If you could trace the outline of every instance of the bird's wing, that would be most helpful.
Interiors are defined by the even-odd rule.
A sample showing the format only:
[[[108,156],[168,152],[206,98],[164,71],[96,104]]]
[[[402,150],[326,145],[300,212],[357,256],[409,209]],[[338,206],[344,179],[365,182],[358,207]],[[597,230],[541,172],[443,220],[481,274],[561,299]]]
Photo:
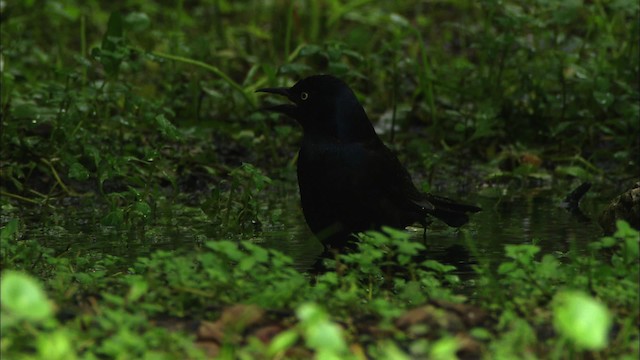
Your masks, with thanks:
[[[422,218],[424,218],[425,213],[435,208],[430,201],[416,188],[412,181],[410,174],[400,162],[394,153],[379,140],[379,139],[375,139],[361,144],[367,155],[367,167],[370,169],[368,173],[374,175],[371,177],[377,179],[377,185],[381,190],[382,196],[387,199],[397,207],[399,211],[403,211],[406,213],[413,213],[413,216],[408,216],[408,218],[415,217],[422,213]],[[364,179],[365,182],[375,180],[369,179]]]
[[[426,193],[421,193],[414,185],[410,175],[392,151],[378,140],[363,144],[369,154],[367,157],[370,162],[369,167],[377,167],[377,177],[381,179],[379,185],[383,190],[383,198],[390,199],[398,210],[404,212],[405,219],[424,223],[426,214],[433,215],[451,226],[458,227],[468,222],[468,213],[480,211],[478,207],[471,205],[461,204],[451,199]]]

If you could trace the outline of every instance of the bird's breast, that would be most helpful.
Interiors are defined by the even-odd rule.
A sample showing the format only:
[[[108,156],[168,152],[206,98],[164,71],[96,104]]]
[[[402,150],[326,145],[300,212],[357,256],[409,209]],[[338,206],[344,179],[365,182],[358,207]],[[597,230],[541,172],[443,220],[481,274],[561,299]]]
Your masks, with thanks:
[[[297,170],[299,183],[302,191],[304,187],[315,188],[334,189],[344,186],[353,186],[360,176],[359,171],[363,169],[363,165],[366,160],[362,151],[357,146],[350,144],[343,144],[336,142],[329,142],[325,143],[318,143],[303,145],[299,153]]]

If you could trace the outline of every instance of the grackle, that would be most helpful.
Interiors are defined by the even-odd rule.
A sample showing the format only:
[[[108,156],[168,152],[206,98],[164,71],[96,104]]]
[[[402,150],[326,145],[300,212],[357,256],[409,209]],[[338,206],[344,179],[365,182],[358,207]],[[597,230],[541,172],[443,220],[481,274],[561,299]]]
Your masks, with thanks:
[[[272,106],[265,109],[284,114],[296,120],[303,128],[303,138],[297,165],[297,173],[302,209],[309,228],[327,248],[341,248],[347,246],[352,233],[388,226],[402,228],[414,223],[419,223],[426,227],[428,215],[436,217],[450,226],[459,227],[468,222],[468,214],[480,211],[479,207],[457,203],[447,198],[419,192],[414,185],[409,174],[390,149],[386,147],[377,135],[363,108],[350,88],[342,80],[330,75],[314,75],[299,81],[292,88],[264,88],[256,91],[286,96],[293,103]]]

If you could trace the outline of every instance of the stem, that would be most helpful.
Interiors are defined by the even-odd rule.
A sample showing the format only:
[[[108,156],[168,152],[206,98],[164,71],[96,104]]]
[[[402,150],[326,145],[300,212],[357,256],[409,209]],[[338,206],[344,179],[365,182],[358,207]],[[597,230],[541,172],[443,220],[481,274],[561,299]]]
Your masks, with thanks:
[[[294,2],[290,0],[289,5],[289,6],[287,10],[287,19],[285,37],[284,50],[285,48],[285,59],[288,55],[289,57],[289,53],[291,46],[291,42],[293,23],[293,18]]]
[[[431,67],[429,63],[427,53],[422,35],[416,28],[412,28],[419,42],[420,58],[421,71],[418,72],[420,85],[428,103],[430,108],[430,112],[433,123],[433,126],[438,132],[439,128],[438,120],[436,116],[435,102],[434,97],[433,76]]]
[[[239,92],[250,105],[255,108],[254,98],[250,97],[245,91],[244,88],[237,83],[216,67],[197,60],[192,59],[180,56],[168,54],[162,52],[154,51],[150,54],[163,58],[180,62],[198,66],[208,70],[212,72],[221,78],[227,83],[234,89]]]
[[[81,57],[86,59],[87,50],[86,33],[86,17],[83,13],[80,18],[80,35],[81,53]],[[87,80],[87,67],[83,65],[82,70],[82,84],[86,86]]]
[[[15,194],[6,192],[4,191],[0,191],[0,195],[5,196],[6,196],[20,200],[26,202],[38,205],[42,204],[39,201],[24,197],[20,195]]]
[[[47,165],[48,165],[51,171],[57,182],[65,192],[69,195],[73,196],[76,194],[70,190],[64,183],[61,179],[58,173],[52,163],[47,160],[43,158],[40,160],[42,161]]]

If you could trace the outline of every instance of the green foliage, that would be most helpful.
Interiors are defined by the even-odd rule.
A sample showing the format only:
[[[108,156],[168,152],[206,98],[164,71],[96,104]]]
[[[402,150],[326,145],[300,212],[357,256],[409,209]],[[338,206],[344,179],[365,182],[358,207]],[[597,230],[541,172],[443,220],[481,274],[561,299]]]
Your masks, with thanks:
[[[455,267],[441,264],[434,260],[414,261],[413,258],[419,258],[420,251],[424,249],[424,245],[411,238],[409,234],[390,228],[384,228],[385,233],[369,232],[360,235],[357,252],[339,255],[335,261],[326,261],[328,265],[336,267],[336,272],[329,272],[318,277],[316,286],[311,295],[316,296],[315,301],[327,304],[335,311],[346,314],[360,313],[365,314],[373,312],[384,318],[388,318],[399,315],[402,309],[425,302],[432,298],[460,301],[463,297],[455,295],[449,287],[459,282],[458,276],[451,274]],[[346,271],[340,271],[345,266]]]
[[[292,192],[281,183],[293,183],[294,154],[300,135],[295,125],[258,112],[257,87],[287,84],[314,73],[334,73],[350,83],[383,137],[405,148],[408,162],[420,162],[430,178],[438,171],[458,166],[457,157],[474,161],[482,182],[550,182],[558,178],[607,181],[636,174],[640,126],[638,2],[634,1],[593,2],[571,1],[394,2],[344,1],[219,1],[160,3],[137,0],[124,4],[73,1],[1,2],[0,63],[0,175],[2,300],[2,355],[11,358],[204,358],[190,335],[153,324],[160,315],[204,318],[228,305],[246,302],[293,315],[271,342],[225,343],[228,357],[286,357],[303,346],[308,356],[349,358],[368,353],[383,358],[453,358],[470,342],[426,323],[430,337],[414,338],[394,322],[411,308],[441,300],[463,305],[471,301],[491,310],[498,323],[478,325],[468,333],[491,358],[532,358],[550,353],[559,358],[585,353],[585,357],[638,357],[638,232],[621,222],[615,235],[592,242],[586,252],[546,253],[536,244],[505,245],[505,259],[495,265],[479,261],[473,294],[458,295],[456,268],[421,256],[430,248],[393,229],[361,235],[357,250],[328,262],[329,271],[311,280],[294,269],[290,258],[246,240],[267,226],[280,223],[282,211],[269,200]],[[73,216],[78,208],[90,209],[89,223],[116,240],[96,249],[84,228],[62,228],[55,219]],[[180,250],[164,247],[166,238],[184,244]],[[185,229],[184,218],[203,224],[203,228]],[[63,234],[73,246],[53,244]],[[47,228],[41,239],[33,235],[34,229]]]
[[[404,312],[422,304],[432,304],[451,299],[463,306],[465,298],[454,294],[451,286],[460,281],[452,273],[454,267],[431,260],[417,260],[425,245],[412,241],[406,233],[391,229],[363,235],[357,251],[337,256],[335,270],[318,276],[313,283],[292,267],[291,258],[249,242],[207,241],[200,250],[188,252],[155,251],[149,257],[141,257],[123,272],[123,260],[112,257],[71,259],[56,257],[42,245],[23,239],[17,242],[21,226],[15,221],[2,229],[3,267],[2,282],[2,353],[17,359],[28,353],[53,354],[59,358],[88,357],[157,356],[198,358],[202,355],[187,334],[153,325],[157,317],[202,318],[236,304],[255,304],[276,313],[295,310],[295,320],[280,331],[267,343],[230,341],[226,346],[227,355],[256,357],[256,353],[282,357],[300,350],[301,345],[321,358],[349,358],[358,356],[353,345],[369,339],[368,353],[406,358],[413,356],[452,358],[465,348],[467,341],[418,322],[413,329],[399,330],[401,322],[426,315],[454,326],[444,309],[424,308],[409,316]],[[491,276],[491,270],[478,269],[477,301],[492,309],[498,323],[479,324],[469,334],[486,344],[488,353],[500,357],[512,357],[536,347],[536,351],[562,353],[568,344],[570,351],[595,351],[606,357],[617,357],[629,351],[634,352],[633,341],[638,335],[637,325],[639,280],[638,233],[621,221],[616,234],[593,243],[592,250],[608,254],[593,253],[578,257],[565,256],[563,262],[551,254],[540,255],[539,247],[527,244],[505,246],[506,259],[497,268],[497,276]],[[357,329],[363,320],[386,335],[362,334]],[[539,335],[554,328],[559,336],[540,343]],[[69,319],[59,320],[61,311],[74,313]],[[44,279],[43,285],[26,272],[37,274]],[[612,325],[622,329],[612,337]]]
[[[3,309],[7,311],[6,318],[3,317],[3,324],[9,325],[18,321],[24,320],[35,323],[41,322],[52,317],[52,306],[48,301],[40,285],[33,278],[21,273],[8,271],[3,273],[2,280],[1,294]]]
[[[211,176],[208,183],[213,186],[247,157],[236,159],[194,156],[180,144],[187,144],[211,154],[238,140],[251,149],[251,161],[259,168],[287,163],[295,140],[288,125],[273,126],[266,115],[256,113],[255,89],[266,84],[287,83],[313,73],[331,72],[349,81],[380,128],[389,130],[390,124],[421,129],[418,143],[398,132],[401,141],[414,144],[409,158],[424,158],[424,154],[469,150],[488,162],[492,176],[548,178],[550,174],[588,179],[602,175],[601,162],[624,173],[637,166],[640,107],[637,80],[639,70],[637,3],[630,1],[595,3],[545,1],[530,3],[489,1],[473,3],[446,1],[433,4],[352,2],[290,3],[234,3],[158,5],[139,0],[125,8],[97,2],[51,2],[41,7],[24,2],[8,5],[2,31],[2,144],[2,192],[17,200],[34,204],[49,203],[58,196],[94,195],[110,205],[111,223],[128,223],[125,209],[120,217],[116,210],[140,200],[132,193],[118,191],[133,186],[153,209],[150,199],[161,189],[177,193],[204,168]],[[534,150],[547,166],[503,168],[501,158],[512,156]],[[434,160],[425,160],[428,170],[435,166]]]
[[[541,260],[535,260],[540,250],[538,246],[526,244],[504,246],[508,259],[497,267],[498,279],[485,278],[480,282],[487,290],[483,296],[487,304],[503,311],[501,324],[514,334],[500,338],[502,344],[511,344],[507,348],[514,346],[526,346],[536,341],[532,326],[549,326],[540,324],[551,321],[560,335],[556,351],[561,352],[566,339],[577,349],[606,350],[609,356],[617,356],[622,349],[614,350],[609,346],[611,326],[611,312],[632,310],[632,317],[640,315],[640,297],[640,258],[638,254],[640,234],[621,220],[613,237],[605,237],[589,245],[592,253],[587,256],[569,254],[570,263],[564,264],[553,254],[544,254]],[[634,336],[627,332],[617,342],[628,344],[631,338],[638,335],[634,330]],[[551,312],[538,314],[530,310],[551,307]],[[609,257],[599,253],[609,250]],[[586,292],[593,294],[596,298],[589,296]]]
[[[606,307],[599,303],[589,296],[580,292],[560,292],[555,296],[554,317],[554,325],[559,333],[563,336],[573,341],[578,347],[582,348],[598,350],[603,349],[608,345],[608,334],[610,330],[611,319]]]
[[[12,333],[10,339],[4,336],[0,346],[3,355],[12,355],[16,358],[27,358],[27,353],[37,354],[37,358],[62,359],[75,359],[77,353],[73,346],[74,336],[59,325],[54,317],[53,306],[47,297],[41,284],[34,278],[21,272],[5,271],[2,275],[1,290],[1,310],[2,320],[0,328],[3,334]]]
[[[262,173],[260,170],[248,163],[244,163],[239,167],[230,171],[230,189],[226,195],[226,199],[222,200],[225,207],[218,210],[225,213],[221,217],[222,226],[236,232],[240,229],[261,224],[260,215],[261,213],[260,208],[261,204],[258,200],[258,196],[271,183],[271,179]]]
[[[202,311],[214,300],[217,306],[247,302],[270,308],[282,308],[299,302],[308,285],[305,277],[291,267],[291,259],[275,251],[265,249],[245,241],[240,244],[228,241],[206,242],[204,251],[195,255],[177,256],[172,252],[157,251],[149,258],[140,258],[132,268],[132,276],[128,281],[148,289],[155,289],[144,294],[144,300],[152,304],[168,304],[170,312],[183,317],[187,311],[191,313]]]
[[[451,337],[452,338],[444,338],[438,341],[434,344],[430,353],[430,358],[435,359],[443,360],[452,359],[458,359],[456,353],[458,349],[458,343],[455,338]]]
[[[328,319],[328,314],[315,304],[303,304],[297,310],[297,315],[301,321],[300,324],[307,345],[316,351],[318,359],[332,359],[343,358],[347,353],[347,346],[340,327]]]
[[[199,356],[198,351],[188,347],[189,343],[183,335],[156,328],[150,328],[149,319],[141,314],[134,315],[131,308],[118,296],[105,293],[105,303],[100,306],[100,316],[80,318],[65,324],[60,323],[53,315],[52,305],[45,295],[42,285],[30,276],[23,273],[7,271],[2,274],[2,334],[12,333],[10,337],[3,337],[1,348],[3,354],[12,358],[31,358],[27,354],[35,355],[39,359],[76,359],[81,354],[85,357],[106,356],[115,358],[143,356],[164,351],[167,356],[173,351],[190,356]],[[87,343],[81,344],[79,339],[90,340],[94,345],[87,349]],[[89,330],[85,332],[84,325],[90,325]]]

